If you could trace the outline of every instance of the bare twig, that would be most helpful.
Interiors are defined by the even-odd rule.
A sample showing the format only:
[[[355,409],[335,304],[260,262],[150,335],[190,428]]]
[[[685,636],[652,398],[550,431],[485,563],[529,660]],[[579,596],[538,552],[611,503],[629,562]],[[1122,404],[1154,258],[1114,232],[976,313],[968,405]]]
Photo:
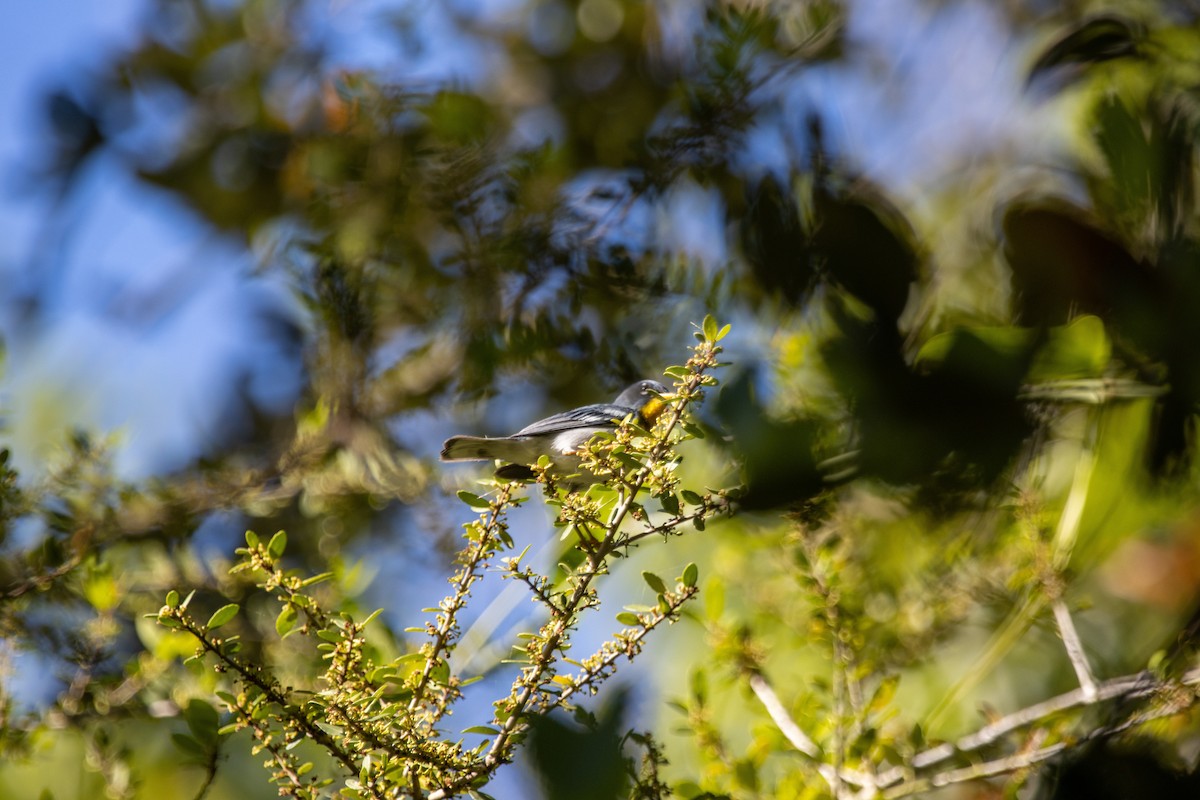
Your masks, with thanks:
[[[760,673],[750,675],[749,685],[775,724],[793,746],[802,753],[811,757],[817,757],[821,750],[816,744],[799,726],[790,716],[775,691]]]
[[[951,743],[945,743],[916,754],[907,765],[894,767],[877,776],[877,784],[881,789],[901,783],[909,772],[928,768],[960,754],[977,751],[1016,731],[1046,721],[1054,715],[1073,709],[1086,707],[1116,699],[1137,700],[1146,698],[1171,686],[1157,679],[1150,673],[1142,672],[1116,678],[1097,684],[1091,693],[1079,688],[1013,712]],[[1054,745],[1024,754],[975,765],[972,769],[984,768],[985,772],[925,786],[929,788],[953,782],[1002,773],[1043,761],[1059,752],[1066,745]],[[1147,715],[1093,732],[1087,738],[1114,734],[1152,718],[1177,713],[1183,709],[1176,704]],[[1200,686],[1200,669],[1195,669],[1181,676],[1177,685],[1192,687]],[[915,789],[900,793],[886,792],[884,797],[900,797],[920,790]],[[917,780],[905,781],[904,786],[916,786]],[[940,775],[957,775],[960,771],[953,770]]]
[[[761,673],[752,673],[749,679],[749,685],[779,730],[797,750],[814,759],[818,758],[821,752],[819,747],[800,727],[792,718],[774,689]],[[847,783],[860,787],[858,792],[851,792],[855,797],[868,798],[876,795],[876,781],[873,776],[859,771],[818,762],[815,766],[818,772],[833,790],[841,795],[848,791]]]
[[[1062,598],[1057,598],[1052,605],[1054,615],[1069,659],[1076,673],[1082,691],[1087,699],[1091,700],[1095,698],[1097,690],[1097,685],[1069,610]]]

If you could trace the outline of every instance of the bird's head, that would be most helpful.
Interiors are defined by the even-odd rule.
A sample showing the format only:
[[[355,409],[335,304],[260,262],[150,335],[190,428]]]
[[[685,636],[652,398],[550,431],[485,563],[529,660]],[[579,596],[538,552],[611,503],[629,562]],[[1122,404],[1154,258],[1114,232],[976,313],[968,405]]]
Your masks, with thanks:
[[[641,380],[626,388],[614,401],[615,405],[637,410],[640,418],[648,425],[652,425],[668,406],[661,396],[671,391],[664,385],[654,380]]]

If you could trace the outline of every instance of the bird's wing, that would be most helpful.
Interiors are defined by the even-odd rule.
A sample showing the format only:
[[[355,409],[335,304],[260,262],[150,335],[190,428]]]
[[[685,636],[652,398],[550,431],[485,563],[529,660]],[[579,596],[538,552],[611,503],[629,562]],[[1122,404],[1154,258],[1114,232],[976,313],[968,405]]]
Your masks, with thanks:
[[[615,423],[628,415],[637,413],[637,409],[606,403],[585,406],[557,414],[535,422],[517,432],[514,436],[526,436],[554,434],[573,429],[591,427],[614,427]]]

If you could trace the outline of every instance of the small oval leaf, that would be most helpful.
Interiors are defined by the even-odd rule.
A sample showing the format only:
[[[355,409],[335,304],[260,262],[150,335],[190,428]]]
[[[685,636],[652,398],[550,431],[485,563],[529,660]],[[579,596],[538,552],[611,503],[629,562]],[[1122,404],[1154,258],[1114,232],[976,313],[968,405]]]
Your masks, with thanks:
[[[457,493],[458,498],[467,505],[473,508],[480,509],[486,509],[490,507],[490,503],[480,496],[466,490],[459,490]]]
[[[642,576],[645,581],[656,594],[663,594],[666,590],[666,586],[662,579],[654,573],[647,571],[643,571]]]
[[[686,566],[682,574],[681,581],[683,585],[690,588],[696,585],[698,578],[698,566],[693,562]]]
[[[206,626],[209,631],[215,630],[226,624],[234,618],[239,611],[239,604],[227,604],[214,612],[208,621]]]
[[[216,744],[219,726],[219,715],[215,708],[210,704],[202,700],[193,698],[183,710],[183,716],[195,740],[206,747],[211,747]]]
[[[462,733],[467,734],[497,735],[500,731],[496,728],[484,725],[476,725],[463,730]]]
[[[298,613],[295,607],[291,605],[287,605],[281,611],[277,617],[275,623],[275,628],[277,633],[281,638],[286,636],[294,630],[298,620]]]
[[[268,555],[275,559],[281,558],[286,548],[287,542],[287,535],[285,531],[281,530],[273,535],[267,546]]]

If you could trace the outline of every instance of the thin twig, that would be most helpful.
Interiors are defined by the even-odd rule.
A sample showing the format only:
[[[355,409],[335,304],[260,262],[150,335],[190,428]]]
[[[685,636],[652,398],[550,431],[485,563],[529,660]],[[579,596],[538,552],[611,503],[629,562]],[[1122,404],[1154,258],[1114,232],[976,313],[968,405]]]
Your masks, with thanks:
[[[760,673],[750,675],[749,685],[777,727],[795,748],[806,755],[816,758],[821,750],[817,745],[799,726],[790,716],[775,691]]]
[[[1054,601],[1052,606],[1055,618],[1069,659],[1075,671],[1085,697],[1090,700],[1095,698],[1097,690],[1097,685],[1069,610],[1062,599],[1058,598]]]
[[[877,783],[881,788],[896,784],[905,779],[906,772],[923,769],[947,760],[961,753],[970,753],[992,744],[1009,734],[1071,709],[1087,707],[1118,698],[1132,700],[1143,699],[1164,688],[1165,684],[1146,671],[1116,678],[1097,684],[1092,695],[1079,688],[1013,712],[951,743],[945,743],[916,754],[907,765],[894,767],[878,776]],[[1200,684],[1200,668],[1189,671],[1180,678],[1179,685],[1194,687]],[[1118,733],[1121,728],[1105,729],[1105,734]],[[1172,709],[1167,713],[1174,713],[1180,709]]]

